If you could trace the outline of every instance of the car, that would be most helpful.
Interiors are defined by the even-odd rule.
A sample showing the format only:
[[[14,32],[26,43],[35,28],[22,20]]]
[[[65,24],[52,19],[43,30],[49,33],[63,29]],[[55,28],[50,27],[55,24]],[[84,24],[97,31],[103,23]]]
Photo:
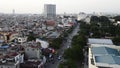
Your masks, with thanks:
[[[67,47],[68,48],[70,48],[69,44]]]
[[[60,54],[58,57],[58,60],[60,60],[62,56]]]

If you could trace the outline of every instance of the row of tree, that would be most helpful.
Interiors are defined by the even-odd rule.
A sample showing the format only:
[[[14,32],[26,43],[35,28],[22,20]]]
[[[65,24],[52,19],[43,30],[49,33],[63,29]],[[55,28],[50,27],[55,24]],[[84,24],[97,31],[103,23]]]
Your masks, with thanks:
[[[66,31],[66,29],[63,33],[63,34],[60,35],[60,37],[56,38],[52,40],[51,39],[50,47],[54,48],[55,49],[59,49],[62,45],[63,40],[67,40],[64,38],[67,37],[69,33],[71,33],[73,31],[74,27],[71,27],[71,28]]]
[[[77,35],[72,38],[71,47],[66,50],[65,51],[63,56],[66,61],[62,62],[59,66],[59,68],[77,68],[77,64],[80,64],[78,65],[82,64],[82,63],[84,59],[84,46],[86,46],[86,42],[87,42],[86,38],[83,34],[79,34]]]
[[[90,23],[82,22],[84,21],[79,21],[81,25],[80,24],[81,31],[78,33],[81,33],[89,37],[96,38],[104,38],[108,37],[112,39],[114,44],[119,45],[120,45],[120,40],[119,42],[120,38],[120,25],[118,24],[119,25],[115,25],[116,20],[117,21],[120,21],[120,16],[113,17],[114,20],[115,18],[115,22],[110,21],[108,17],[104,16],[99,16],[101,17],[96,16],[92,16],[91,19]]]

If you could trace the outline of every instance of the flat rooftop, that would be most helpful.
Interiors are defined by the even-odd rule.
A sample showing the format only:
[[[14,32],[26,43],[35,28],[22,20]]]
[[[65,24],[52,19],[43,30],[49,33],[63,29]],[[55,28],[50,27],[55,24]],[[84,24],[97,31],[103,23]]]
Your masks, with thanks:
[[[91,50],[93,54],[94,55],[98,55],[96,54],[101,55],[109,55],[120,56],[120,52],[116,49],[111,48],[107,47],[95,47],[91,48]]]
[[[120,65],[120,57],[116,56],[107,55],[103,56],[95,56],[95,59],[96,63],[103,63],[112,64],[116,64]]]
[[[89,44],[104,44],[109,45],[113,45],[113,43],[111,39],[101,39],[93,38],[89,38],[88,41]]]

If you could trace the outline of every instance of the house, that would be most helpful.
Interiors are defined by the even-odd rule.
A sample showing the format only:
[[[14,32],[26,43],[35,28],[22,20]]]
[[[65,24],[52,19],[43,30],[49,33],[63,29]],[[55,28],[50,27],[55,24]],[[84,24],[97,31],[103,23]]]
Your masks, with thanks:
[[[18,37],[18,33],[16,32],[10,32],[2,31],[0,32],[2,40],[7,41],[8,42],[13,40]]]
[[[24,52],[21,46],[13,45],[4,44],[0,46],[0,68],[20,68],[20,63],[23,63],[24,61]]]
[[[31,44],[25,47],[25,54],[27,55],[28,59],[35,58],[36,59],[40,59],[41,55],[41,49],[40,51],[41,46],[34,44],[33,45]]]
[[[27,60],[25,61],[26,62],[21,64],[21,68],[42,68],[45,63],[46,63],[46,58],[42,55],[41,48],[40,44],[37,43],[33,41],[31,42],[29,42],[25,47],[25,55],[27,56]]]
[[[26,61],[26,62],[21,64],[20,67],[21,68],[44,68],[43,65],[44,64],[40,61],[36,60],[31,60],[33,61]]]

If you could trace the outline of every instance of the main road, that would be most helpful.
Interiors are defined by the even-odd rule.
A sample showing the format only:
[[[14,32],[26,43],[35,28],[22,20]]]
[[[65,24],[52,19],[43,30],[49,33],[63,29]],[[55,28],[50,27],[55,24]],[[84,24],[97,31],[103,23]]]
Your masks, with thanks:
[[[65,50],[66,49],[70,47],[71,45],[71,43],[73,36],[77,35],[77,33],[79,30],[79,24],[73,29],[72,33],[69,34],[67,38],[66,36],[67,41],[63,41],[62,46],[58,51],[58,55],[62,56]],[[63,58],[62,57],[59,61],[58,58],[58,56],[55,56],[53,61],[46,63],[44,68],[58,68],[58,66],[60,62]]]

